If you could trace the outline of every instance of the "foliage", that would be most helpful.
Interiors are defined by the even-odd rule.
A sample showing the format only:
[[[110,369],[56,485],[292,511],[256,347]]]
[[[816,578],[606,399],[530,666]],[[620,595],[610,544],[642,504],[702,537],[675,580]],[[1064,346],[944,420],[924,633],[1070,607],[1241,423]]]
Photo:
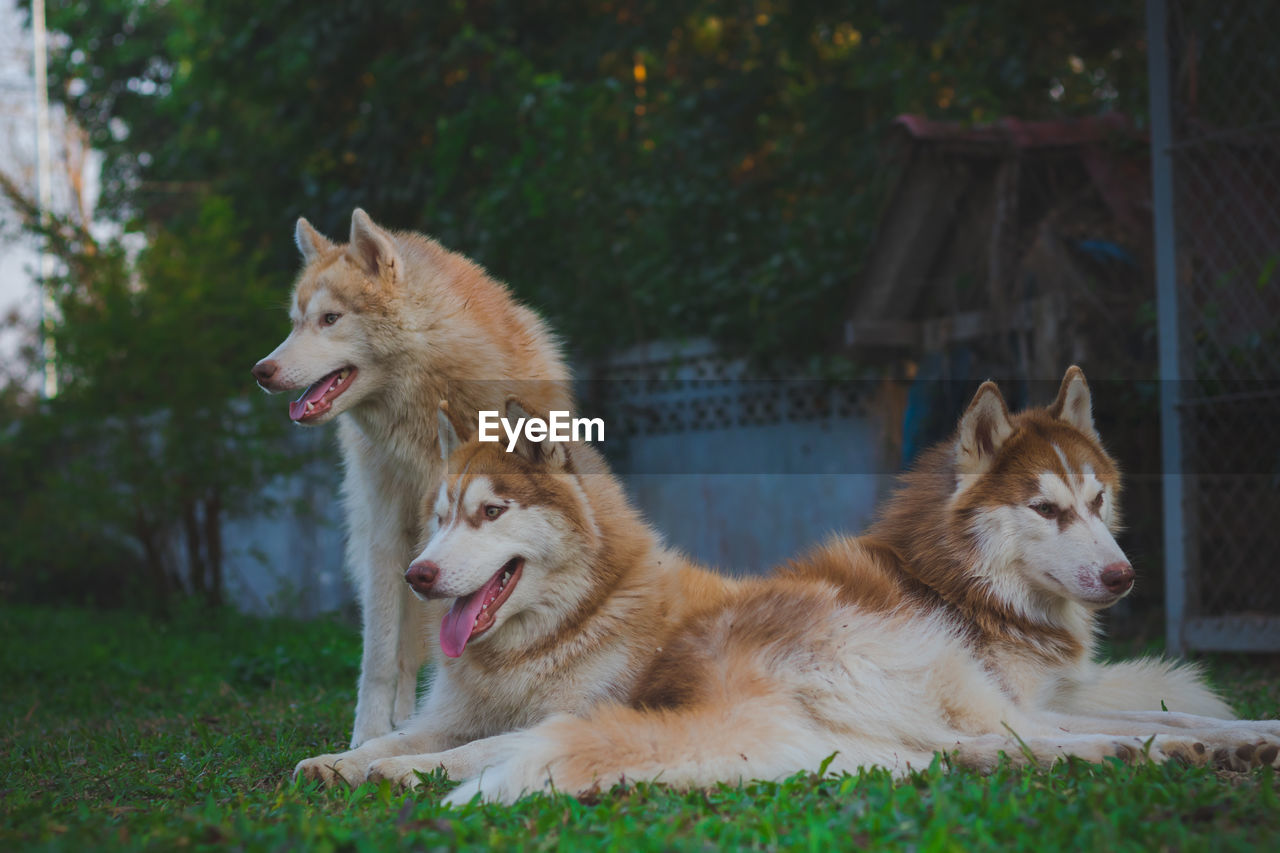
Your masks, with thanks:
[[[1047,772],[1001,768],[987,776],[933,766],[897,783],[880,771],[818,779],[802,774],[787,780],[681,794],[660,785],[639,785],[578,800],[565,796],[532,798],[509,808],[441,809],[437,798],[451,783],[434,776],[417,795],[407,796],[373,784],[350,792],[289,783],[285,777],[296,760],[340,744],[346,737],[359,645],[355,632],[328,622],[261,621],[228,613],[181,611],[171,620],[67,610],[2,608],[0,612],[0,714],[10,722],[0,734],[9,772],[0,788],[0,845],[8,850],[170,850],[179,848],[264,850],[511,849],[789,849],[1054,850],[1105,849],[1255,850],[1274,848],[1280,828],[1275,779],[1269,771],[1235,774],[1180,767],[1066,764]],[[1266,715],[1280,705],[1280,682],[1275,662],[1216,662],[1221,683],[1242,687],[1231,694],[1242,712]]]
[[[21,423],[0,433],[0,543],[10,580],[0,594],[127,599],[137,580],[163,597],[182,588],[219,600],[222,516],[258,511],[266,482],[294,462],[277,441],[286,421],[253,391],[246,368],[278,341],[286,325],[279,307],[298,258],[287,235],[300,212],[340,238],[357,204],[392,226],[426,230],[485,263],[544,312],[578,353],[591,354],[654,338],[711,337],[755,357],[802,356],[821,373],[840,373],[838,359],[820,360],[839,327],[845,290],[871,237],[887,175],[876,146],[887,123],[902,110],[973,120],[1134,110],[1143,98],[1139,4],[1086,0],[1066,10],[1046,4],[771,0],[677,4],[643,0],[494,0],[490,2],[174,2],[51,0],[52,89],[104,157],[102,213],[146,245],[137,255],[63,221],[45,235],[66,269],[57,286],[62,323],[57,336],[65,395],[37,411],[23,411],[4,393],[0,404]]]
[[[588,353],[654,337],[715,336],[737,350],[772,356],[821,352],[837,330],[844,292],[873,231],[885,174],[876,145],[888,121],[905,110],[982,122],[1008,115],[1035,118],[1122,109],[1140,113],[1145,99],[1141,4],[1090,0],[1067,7],[1021,2],[813,3],[803,0],[673,3],[640,0],[334,3],[234,2],[207,4],[61,0],[49,4],[49,24],[69,37],[54,59],[54,87],[106,156],[107,209],[118,215],[168,220],[202,190],[235,199],[244,245],[269,257],[268,270],[283,278],[296,262],[286,234],[300,212],[339,237],[357,204],[394,226],[428,231],[484,262],[549,315],[574,346]]]
[[[281,439],[288,425],[276,406],[266,408],[244,380],[260,341],[272,333],[279,296],[272,282],[257,272],[261,261],[240,247],[231,206],[212,195],[202,200],[198,218],[187,225],[151,230],[145,248],[132,257],[121,240],[102,241],[62,220],[45,232],[66,271],[51,284],[62,321],[55,330],[61,380],[60,395],[22,417],[0,435],[0,544],[14,593],[28,599],[58,598],[111,604],[139,598],[163,605],[177,591],[195,594],[216,605],[221,599],[221,519],[230,505],[245,513],[263,508],[262,487],[273,475],[293,469],[295,455]]]

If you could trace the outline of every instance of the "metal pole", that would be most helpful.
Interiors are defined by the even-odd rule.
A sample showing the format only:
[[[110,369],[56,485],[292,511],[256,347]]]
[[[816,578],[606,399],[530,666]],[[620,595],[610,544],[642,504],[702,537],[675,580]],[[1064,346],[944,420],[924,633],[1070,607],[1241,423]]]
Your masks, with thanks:
[[[46,25],[45,0],[32,0],[32,20],[34,39],[34,69],[36,101],[37,195],[41,227],[49,227],[51,200],[49,134],[50,129],[47,78]],[[45,399],[56,396],[58,388],[55,342],[52,335],[55,309],[50,282],[53,272],[53,256],[42,247],[40,258],[39,286],[41,291],[39,318],[41,334],[42,392]]]
[[[1163,485],[1163,539],[1165,555],[1165,598],[1168,653],[1180,654],[1184,651],[1183,628],[1186,617],[1187,571],[1186,539],[1184,533],[1184,481],[1180,416],[1181,374],[1179,355],[1179,324],[1177,282],[1177,254],[1173,181],[1172,126],[1166,0],[1146,0],[1150,111],[1152,187],[1157,295],[1158,352]]]

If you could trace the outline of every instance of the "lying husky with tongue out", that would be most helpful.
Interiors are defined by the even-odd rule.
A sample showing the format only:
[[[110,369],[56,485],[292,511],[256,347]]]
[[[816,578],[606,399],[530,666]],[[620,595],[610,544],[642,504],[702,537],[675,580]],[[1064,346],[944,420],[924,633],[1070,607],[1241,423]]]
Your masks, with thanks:
[[[404,575],[410,589],[429,604],[440,649],[431,687],[417,714],[397,731],[340,754],[320,756],[299,762],[294,774],[326,781],[363,782],[376,759],[439,752],[536,724],[555,714],[584,714],[602,702],[625,701],[670,627],[690,610],[723,593],[732,582],[697,567],[662,544],[627,499],[620,484],[594,449],[585,444],[535,443],[522,437],[511,454],[499,443],[471,441],[463,446],[442,406],[439,433],[446,474],[435,500],[426,506],[440,529]],[[510,421],[527,416],[512,402],[505,413]],[[447,613],[435,608],[448,601]]]
[[[923,573],[903,574],[894,548],[869,536],[818,549],[766,578],[733,579],[706,572],[660,546],[590,447],[522,441],[515,454],[476,440],[459,447],[447,421],[441,428],[449,471],[434,507],[439,529],[405,575],[422,598],[453,600],[439,627],[443,659],[422,709],[404,728],[349,752],[302,761],[295,773],[328,782],[386,779],[409,787],[438,766],[464,783],[447,798],[456,805],[476,796],[504,801],[551,787],[574,793],[631,778],[691,787],[878,765],[898,774],[928,765],[938,751],[952,753],[961,764],[988,769],[1003,755],[1049,763],[1063,756],[1218,764],[1236,768],[1279,763],[1280,723],[1222,720],[1182,713],[1123,711],[1076,691],[1068,703],[1033,684],[1026,660],[990,654],[995,635],[977,630],[972,593],[958,599]],[[954,465],[930,511],[979,519],[972,543],[961,537],[951,544],[981,557],[984,516],[967,511],[966,503],[1007,473],[1001,468],[1050,437],[1069,462],[1074,433],[1083,435],[1082,376],[1073,371],[1053,407],[1010,417],[992,384],[980,389],[948,451]],[[1055,542],[1046,572],[1073,565],[1066,577],[1078,590],[1045,578],[1042,599],[1106,606],[1128,590],[1129,581],[1105,548],[1092,554],[1092,520],[1068,520],[1067,513],[1104,513],[1093,479],[1078,499],[1060,489],[1053,474],[1003,494],[1008,516],[1043,521],[1040,540]],[[1012,566],[987,565],[970,583],[997,594],[1010,587]],[[1053,536],[1080,523],[1090,532],[1071,556]],[[1063,610],[1016,611],[1020,631]],[[1152,669],[1149,689],[1184,688],[1191,676],[1177,675],[1160,686]],[[1075,665],[1072,659],[1038,669],[1048,681]],[[1114,500],[1113,474],[1095,467]],[[906,490],[938,486],[918,477]],[[1027,637],[1015,631],[1004,641],[1023,644]]]

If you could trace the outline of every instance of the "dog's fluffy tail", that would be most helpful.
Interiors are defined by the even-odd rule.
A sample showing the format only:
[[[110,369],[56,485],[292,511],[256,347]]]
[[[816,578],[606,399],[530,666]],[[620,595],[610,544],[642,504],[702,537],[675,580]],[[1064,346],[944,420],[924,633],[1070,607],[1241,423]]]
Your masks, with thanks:
[[[1101,711],[1157,711],[1162,709],[1187,714],[1231,720],[1237,718],[1230,706],[1205,684],[1201,668],[1197,664],[1176,662],[1158,658],[1145,658],[1095,667],[1088,681],[1080,684],[1065,695],[1061,710],[1071,713],[1091,714]]]

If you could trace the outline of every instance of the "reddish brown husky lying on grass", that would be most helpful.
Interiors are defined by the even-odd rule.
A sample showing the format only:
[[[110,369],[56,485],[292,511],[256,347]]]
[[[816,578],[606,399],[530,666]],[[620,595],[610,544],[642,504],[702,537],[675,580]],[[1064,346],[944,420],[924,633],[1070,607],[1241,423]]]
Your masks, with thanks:
[[[446,658],[419,713],[402,729],[347,753],[304,761],[296,772],[331,782],[386,778],[413,787],[420,773],[440,767],[464,783],[447,798],[508,801],[550,787],[573,793],[630,778],[687,786],[782,777],[828,765],[837,772],[875,764],[901,774],[945,751],[966,766],[991,767],[1002,755],[1048,763],[1062,756],[1204,763],[1241,767],[1278,763],[1280,723],[1222,720],[1230,712],[1190,670],[1161,663],[1091,664],[1092,614],[1128,592],[1133,573],[1113,539],[1119,475],[1094,434],[1088,388],[1079,369],[1071,368],[1053,405],[1011,416],[993,383],[981,386],[952,440],[934,450],[904,482],[881,522],[864,538],[839,538],[766,578],[733,580],[698,568],[662,548],[591,449],[525,442],[513,453],[473,441],[461,446],[446,422],[448,473],[435,505],[440,527],[406,575],[419,596],[453,602],[439,627]]]

